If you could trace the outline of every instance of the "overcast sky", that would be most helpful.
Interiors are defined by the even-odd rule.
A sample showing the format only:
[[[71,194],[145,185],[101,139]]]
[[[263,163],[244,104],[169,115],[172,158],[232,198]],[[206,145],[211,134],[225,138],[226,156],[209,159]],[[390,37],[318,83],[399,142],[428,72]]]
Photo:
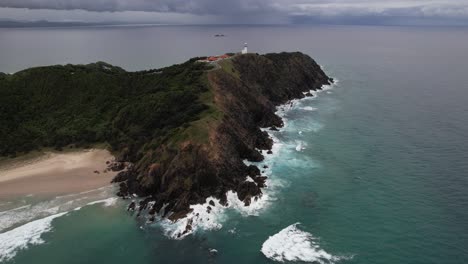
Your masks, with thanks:
[[[183,24],[228,23],[259,23],[263,24],[312,23],[355,24],[398,24],[419,25],[432,24],[443,25],[468,25],[468,0],[321,0],[0,0],[0,19],[23,20],[31,21],[36,20],[93,22],[155,23]]]

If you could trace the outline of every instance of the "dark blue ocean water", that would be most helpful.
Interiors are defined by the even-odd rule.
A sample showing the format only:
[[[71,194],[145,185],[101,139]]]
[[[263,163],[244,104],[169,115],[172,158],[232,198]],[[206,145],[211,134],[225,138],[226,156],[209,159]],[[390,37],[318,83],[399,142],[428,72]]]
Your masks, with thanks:
[[[313,98],[299,101],[282,111],[288,126],[273,135],[277,142],[275,153],[265,161],[271,168],[267,203],[263,208],[246,214],[245,210],[228,209],[218,215],[216,220],[222,227],[216,230],[201,230],[182,240],[168,239],[161,225],[145,226],[124,211],[122,203],[106,207],[101,204],[91,205],[54,219],[48,230],[37,235],[45,242],[18,250],[31,230],[15,229],[25,237],[1,234],[0,249],[16,254],[8,263],[275,263],[261,252],[262,246],[267,239],[288,227],[293,230],[287,236],[277,236],[270,240],[270,250],[290,252],[290,259],[316,260],[325,263],[422,263],[468,263],[468,28],[426,28],[329,26],[233,27],[151,27],[44,29],[0,29],[0,71],[13,72],[30,66],[63,63],[84,63],[103,60],[132,70],[164,66],[183,61],[190,57],[239,50],[246,41],[251,52],[303,51],[316,59],[329,75],[339,80],[337,85]],[[212,38],[217,33],[226,34],[226,38]],[[292,242],[298,246],[286,249]],[[37,229],[45,225],[36,222]]]

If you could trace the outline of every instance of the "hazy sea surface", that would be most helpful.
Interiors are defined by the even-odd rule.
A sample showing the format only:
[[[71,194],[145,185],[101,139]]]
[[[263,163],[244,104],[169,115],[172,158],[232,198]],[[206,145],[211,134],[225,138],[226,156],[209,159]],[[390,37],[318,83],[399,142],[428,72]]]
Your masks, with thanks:
[[[43,201],[30,197],[0,202],[0,262],[20,264],[25,263],[270,263],[277,261],[295,262],[392,264],[397,263],[468,263],[468,28],[321,26],[166,26],[162,27],[123,27],[0,29],[0,72],[15,72],[32,66],[105,61],[132,70],[162,67],[182,62],[192,57],[240,50],[247,41],[251,52],[301,51],[316,59],[330,76],[339,79],[338,84],[322,92],[315,98],[295,101],[293,105],[279,108],[279,112],[286,120],[285,128],[272,134],[276,142],[274,153],[266,159],[269,187],[266,191],[268,198],[263,208],[251,211],[228,209],[213,217],[218,226],[217,230],[201,230],[182,240],[169,239],[166,234],[168,227],[160,224],[148,226],[125,211],[125,202],[110,199],[113,190],[103,189],[91,193]],[[108,199],[100,203],[88,205],[92,200]],[[213,38],[218,33],[226,34],[225,38]]]

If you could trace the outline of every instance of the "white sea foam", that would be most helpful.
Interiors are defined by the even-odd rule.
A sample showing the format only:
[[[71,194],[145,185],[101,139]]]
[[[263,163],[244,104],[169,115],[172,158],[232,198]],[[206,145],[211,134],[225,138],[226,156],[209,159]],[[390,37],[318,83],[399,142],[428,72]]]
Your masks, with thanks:
[[[74,209],[79,210],[79,208],[95,201],[94,203],[103,202],[105,206],[113,204],[117,199],[113,197],[108,199],[109,196],[113,196],[114,190],[111,186],[104,188],[100,188],[92,191],[55,197],[54,199],[36,202],[34,203],[30,201],[25,205],[26,201],[22,201],[17,207],[0,212],[0,232],[19,225],[24,224],[35,219],[42,218],[62,212],[70,211]]]
[[[192,210],[187,216],[174,222],[167,219],[162,219],[161,224],[165,231],[165,235],[174,239],[181,239],[199,230],[218,230],[222,228],[222,224],[226,219],[226,214],[227,210],[235,210],[245,216],[258,215],[262,209],[266,208],[266,204],[270,202],[268,194],[263,194],[262,196],[254,198],[249,206],[245,206],[243,202],[239,200],[236,193],[232,191],[228,191],[226,194],[227,198],[227,205],[225,206],[221,205],[219,200],[213,197],[207,198],[205,204],[198,204],[189,206]]]
[[[202,204],[191,205],[190,208],[193,210],[186,217],[175,222],[171,222],[169,219],[164,219],[161,224],[164,227],[166,236],[176,239],[180,239],[200,229],[207,230],[217,230],[221,228],[224,215],[223,213],[224,209],[222,205],[220,204],[218,199],[210,197],[206,199],[206,203]],[[209,205],[209,201],[213,201],[215,205]],[[210,210],[208,209],[208,205],[212,209]]]
[[[24,209],[30,208],[32,206],[29,204],[15,208],[0,212],[0,215],[2,215],[12,212]]]
[[[296,149],[295,147],[296,151],[298,151],[299,152],[305,149],[306,149],[307,143],[303,141],[299,140],[296,140]]]
[[[255,181],[249,176],[247,176],[245,181],[248,182],[254,182],[255,184]]]
[[[14,257],[19,250],[26,249],[30,245],[35,245],[44,243],[44,240],[40,237],[43,233],[51,231],[52,227],[52,221],[56,218],[62,216],[66,214],[66,212],[63,212],[33,221],[28,223],[6,232],[0,234],[0,262],[6,261]]]
[[[117,201],[116,197],[107,198],[114,193],[112,186],[90,191],[62,196],[55,197],[54,199],[28,204],[23,204],[27,201],[21,201],[22,205],[11,209],[0,212],[0,233],[0,250],[0,262],[6,261],[14,257],[19,250],[26,249],[29,245],[40,244],[44,242],[41,238],[42,234],[51,230],[51,224],[53,219],[64,215],[73,210],[80,210],[83,206],[101,203],[105,206],[113,206]]]
[[[307,106],[300,109],[308,111],[313,111],[317,110],[317,108],[309,106]]]
[[[333,263],[345,258],[332,255],[321,248],[318,244],[316,239],[309,233],[301,230],[296,226],[300,223],[296,223],[285,228],[275,235],[269,237],[262,245],[261,251],[266,257],[275,261],[283,262],[286,261],[295,261],[319,263],[326,264]]]
[[[91,202],[87,203],[87,205],[93,205],[102,203],[107,207],[115,205],[118,200],[118,198],[116,197],[112,197],[110,198],[104,199]]]
[[[90,202],[85,205],[84,206],[88,206],[98,204],[103,204],[103,206],[108,207],[113,206],[117,203],[118,199],[117,197],[110,197],[110,198],[94,201]],[[75,208],[74,207],[73,211],[78,211],[82,209],[84,207],[82,206],[80,206]]]
[[[64,198],[80,196],[80,195],[87,194],[100,191],[105,191],[109,189],[109,186],[103,186],[105,187],[100,187],[95,189],[84,191],[77,193],[73,193],[55,197],[56,199],[60,199]]]

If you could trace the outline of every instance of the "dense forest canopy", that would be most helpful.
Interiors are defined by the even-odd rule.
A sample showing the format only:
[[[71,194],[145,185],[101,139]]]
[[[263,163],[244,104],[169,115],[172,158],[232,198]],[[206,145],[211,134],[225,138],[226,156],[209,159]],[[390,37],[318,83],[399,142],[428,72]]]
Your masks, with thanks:
[[[115,150],[121,150],[125,148],[138,149],[147,144],[158,144],[170,137],[173,129],[182,126],[187,126],[189,122],[198,119],[200,114],[209,107],[199,98],[209,92],[203,73],[209,66],[197,62],[195,58],[185,63],[161,69],[136,72],[128,72],[120,68],[101,62],[85,65],[64,65],[32,68],[10,75],[0,73],[0,156],[14,155],[45,147],[63,148],[72,144],[79,146],[87,146],[94,143],[106,142]]]

